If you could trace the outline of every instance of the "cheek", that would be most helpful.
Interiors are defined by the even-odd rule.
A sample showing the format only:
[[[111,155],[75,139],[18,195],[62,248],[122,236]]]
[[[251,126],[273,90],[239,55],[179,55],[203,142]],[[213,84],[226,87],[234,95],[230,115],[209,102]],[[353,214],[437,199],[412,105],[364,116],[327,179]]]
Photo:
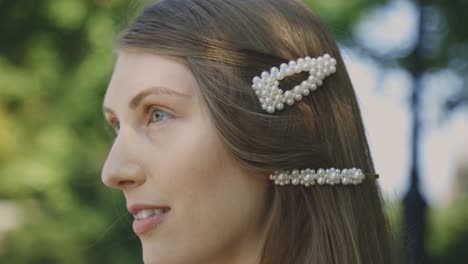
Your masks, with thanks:
[[[249,233],[253,233],[262,210],[265,187],[259,179],[252,175],[247,175],[219,146],[216,151],[210,150],[208,155],[198,155],[191,175],[186,179],[187,185],[183,184],[178,191],[177,204],[181,209],[180,225],[184,227],[180,229],[203,242],[205,249],[217,251],[228,245],[235,244]],[[193,245],[197,245],[197,241],[192,241]]]
[[[194,115],[190,118],[182,119],[156,130],[148,137],[150,142],[151,148],[146,154],[148,160],[149,168],[153,177],[151,185],[155,185],[155,189],[166,199],[169,204],[177,203],[181,208],[178,210],[185,210],[190,201],[194,202],[201,199],[200,194],[210,193],[213,189],[212,185],[217,185],[222,178],[223,169],[225,162],[225,154],[215,129],[201,114]]]
[[[194,124],[184,129],[178,129],[178,131],[183,131],[171,145],[170,150],[165,158],[170,161],[164,164],[169,165],[165,170],[171,177],[163,179],[165,186],[172,190],[171,197],[174,201],[180,201],[184,200],[195,202],[213,191],[214,187],[222,182],[225,162],[225,154],[216,135],[209,126],[198,126]],[[186,206],[187,202],[181,202],[181,206]]]
[[[161,140],[161,149],[165,150],[160,160],[164,160],[164,163],[159,165],[165,176],[161,178],[163,184],[172,189],[178,192],[185,190],[190,191],[197,185],[206,186],[212,179],[210,173],[219,162],[218,146],[214,133],[207,129],[193,124],[183,124],[173,130],[173,134],[169,132],[166,138],[171,138],[166,141]],[[178,198],[181,193],[177,193]]]
[[[157,189],[162,193],[172,208],[169,219],[160,242],[172,245],[164,250],[172,251],[199,257],[207,256],[224,248],[246,234],[250,228],[254,228],[261,210],[263,191],[259,180],[254,180],[245,174],[222,147],[221,142],[217,136],[213,127],[205,122],[194,122],[184,128],[179,126],[175,131],[184,131],[179,133],[172,133],[169,137],[171,141],[161,142],[167,149],[156,164],[159,164],[158,170],[160,174]]]

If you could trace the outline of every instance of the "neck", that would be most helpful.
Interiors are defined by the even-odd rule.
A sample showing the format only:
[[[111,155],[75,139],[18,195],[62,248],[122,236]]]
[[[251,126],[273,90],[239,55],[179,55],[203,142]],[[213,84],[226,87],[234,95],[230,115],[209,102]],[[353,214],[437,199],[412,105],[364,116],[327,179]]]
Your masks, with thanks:
[[[204,261],[203,264],[217,264],[221,263],[226,264],[259,264],[261,257],[263,248],[265,241],[266,235],[264,231],[256,233],[252,232],[248,233],[250,235],[243,237],[242,241],[237,241],[236,245],[231,245],[225,250],[215,257],[210,259],[210,261]]]

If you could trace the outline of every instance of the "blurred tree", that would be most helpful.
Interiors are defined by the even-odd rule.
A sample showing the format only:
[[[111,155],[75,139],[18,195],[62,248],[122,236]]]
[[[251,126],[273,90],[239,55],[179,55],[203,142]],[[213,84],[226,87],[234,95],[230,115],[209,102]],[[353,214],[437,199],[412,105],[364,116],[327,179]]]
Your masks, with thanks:
[[[412,113],[411,161],[410,174],[410,186],[404,198],[404,212],[405,220],[403,224],[404,234],[402,238],[404,247],[404,263],[429,263],[431,259],[426,256],[424,243],[428,240],[426,234],[426,203],[419,190],[419,183],[421,179],[419,167],[420,155],[420,135],[423,128],[420,115],[423,110],[419,103],[424,92],[423,79],[436,72],[443,74],[447,72],[452,72],[466,84],[468,73],[468,33],[464,27],[468,20],[466,13],[468,9],[468,2],[464,0],[445,1],[439,0],[408,0],[416,8],[417,24],[415,40],[408,48],[406,53],[401,51],[399,47],[394,47],[394,52],[381,53],[380,47],[357,42],[353,45],[353,49],[360,49],[366,56],[374,58],[375,62],[393,67],[399,67],[407,71],[413,77],[413,86],[409,103]],[[442,87],[451,89],[453,96],[446,98],[444,106],[441,110],[445,117],[458,107],[468,102],[468,85],[457,87]],[[447,255],[447,259],[468,259],[468,254],[462,250],[446,249],[457,254],[457,258],[452,258]],[[468,233],[465,228],[465,232],[457,235],[459,242],[467,241]],[[436,259],[442,263],[445,258],[439,254]],[[455,248],[463,247],[463,244],[454,244]],[[429,238],[429,242],[437,244],[435,240]],[[428,245],[433,249],[435,246]],[[436,257],[429,253],[432,258]]]

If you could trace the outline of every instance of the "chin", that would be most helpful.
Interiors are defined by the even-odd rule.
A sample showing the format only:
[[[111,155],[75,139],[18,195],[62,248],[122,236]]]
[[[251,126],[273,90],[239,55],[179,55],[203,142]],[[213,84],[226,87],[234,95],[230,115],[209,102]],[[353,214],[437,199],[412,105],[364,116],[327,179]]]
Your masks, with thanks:
[[[155,252],[147,252],[143,251],[143,263],[146,264],[160,264],[171,263],[173,262],[168,262],[166,258],[165,257],[167,256],[159,255]]]
[[[153,249],[148,245],[147,247],[143,246],[142,255],[144,264],[160,264],[167,263],[166,256],[165,256],[160,252]]]
[[[155,245],[150,243],[146,243],[142,241],[142,252],[143,260],[144,264],[177,264],[181,263],[182,264],[184,262],[180,262],[180,256],[170,256],[168,250],[163,250],[165,249],[155,247]]]

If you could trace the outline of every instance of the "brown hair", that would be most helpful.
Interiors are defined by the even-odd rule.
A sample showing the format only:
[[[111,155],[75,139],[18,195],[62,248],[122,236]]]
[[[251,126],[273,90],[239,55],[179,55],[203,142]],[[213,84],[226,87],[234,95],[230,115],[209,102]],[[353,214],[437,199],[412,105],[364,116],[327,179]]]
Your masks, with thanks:
[[[374,173],[374,168],[354,90],[335,41],[310,9],[300,1],[284,0],[167,0],[146,7],[126,30],[117,38],[117,49],[134,49],[181,57],[188,63],[197,80],[213,121],[226,147],[244,168],[266,175],[274,170],[298,168],[360,168],[365,172]],[[388,223],[382,207],[382,199],[376,181],[368,180],[357,186],[272,186],[267,201],[263,222],[267,235],[260,263],[277,264],[294,263],[335,263],[346,264],[369,263],[393,263],[394,259]],[[287,61],[307,56],[315,57],[328,53],[337,60],[337,72],[326,79],[321,87],[300,101],[274,114],[268,114],[262,109],[251,86],[252,78],[262,72]],[[282,80],[281,89],[291,89],[294,85],[307,78],[305,74],[297,74]]]

